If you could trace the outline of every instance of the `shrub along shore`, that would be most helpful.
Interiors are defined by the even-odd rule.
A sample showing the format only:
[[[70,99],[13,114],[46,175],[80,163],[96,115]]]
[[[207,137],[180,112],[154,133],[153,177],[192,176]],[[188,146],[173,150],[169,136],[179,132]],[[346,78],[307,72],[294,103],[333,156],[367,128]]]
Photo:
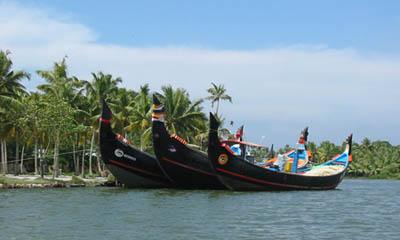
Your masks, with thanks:
[[[0,160],[0,184],[10,186],[10,182],[14,181],[8,174],[22,175],[29,174],[38,175],[42,172],[51,175],[51,179],[35,179],[41,184],[68,185],[68,181],[59,183],[56,179],[62,173],[68,173],[81,178],[107,175],[107,171],[100,158],[98,146],[98,120],[100,113],[100,98],[106,98],[114,114],[112,123],[114,130],[127,138],[136,146],[144,151],[152,153],[151,138],[151,92],[147,83],[136,90],[127,89],[120,86],[122,79],[100,71],[92,73],[89,80],[81,79],[69,75],[66,58],[54,63],[52,67],[46,70],[38,70],[34,73],[13,69],[10,52],[0,50]],[[207,146],[208,126],[206,115],[203,110],[204,101],[209,101],[218,117],[224,123],[224,117],[218,114],[221,101],[232,102],[232,97],[228,95],[223,85],[212,84],[210,88],[204,91],[205,95],[203,99],[192,99],[186,89],[163,86],[159,96],[164,103],[167,112],[166,121],[168,130],[204,150]],[[355,177],[382,178],[400,179],[400,146],[393,145],[386,141],[371,141],[366,137],[361,143],[354,143],[353,152],[353,161],[348,172],[348,176]],[[309,142],[308,146],[313,154],[312,161],[318,164],[326,161],[342,151],[343,146],[327,141],[319,143]],[[32,78],[33,73],[45,82],[37,86],[37,90],[27,91],[21,80]],[[223,128],[220,133],[227,137],[231,134],[227,128]],[[259,157],[268,155],[269,148],[257,153]],[[276,151],[281,154],[291,148],[288,145]],[[33,180],[31,184],[36,184]]]
[[[65,176],[65,175],[54,178],[50,175],[44,176],[43,177],[36,175],[21,175],[17,176],[13,175],[5,175],[0,177],[0,189],[7,189],[30,188],[51,188],[88,187],[111,186],[116,186],[116,182],[112,175],[107,178],[103,177],[83,178],[75,176]]]

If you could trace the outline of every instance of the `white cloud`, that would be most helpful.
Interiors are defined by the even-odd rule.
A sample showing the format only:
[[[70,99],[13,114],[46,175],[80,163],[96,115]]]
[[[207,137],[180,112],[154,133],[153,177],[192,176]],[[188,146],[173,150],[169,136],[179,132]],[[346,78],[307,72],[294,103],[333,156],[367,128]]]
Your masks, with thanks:
[[[67,54],[71,74],[84,78],[90,78],[90,73],[101,70],[123,78],[125,86],[134,89],[145,83],[149,83],[152,89],[158,90],[161,85],[167,84],[188,89],[192,96],[204,97],[211,82],[221,83],[225,85],[229,94],[233,96],[234,104],[222,103],[222,109],[227,119],[233,119],[237,125],[244,123],[251,139],[259,142],[262,135],[267,136],[267,141],[281,144],[294,142],[301,128],[310,125],[311,140],[329,139],[338,142],[350,132],[354,132],[358,139],[369,136],[375,139],[389,139],[398,145],[400,111],[398,105],[400,98],[398,92],[400,85],[400,59],[381,56],[369,56],[363,55],[352,49],[333,49],[317,46],[294,46],[246,51],[242,50],[224,50],[183,47],[165,47],[143,48],[101,44],[96,41],[96,33],[87,27],[68,19],[59,19],[50,16],[49,12],[36,9],[26,8],[19,5],[2,2],[0,6],[0,49],[11,49],[16,66],[28,69],[49,69],[52,63]]]

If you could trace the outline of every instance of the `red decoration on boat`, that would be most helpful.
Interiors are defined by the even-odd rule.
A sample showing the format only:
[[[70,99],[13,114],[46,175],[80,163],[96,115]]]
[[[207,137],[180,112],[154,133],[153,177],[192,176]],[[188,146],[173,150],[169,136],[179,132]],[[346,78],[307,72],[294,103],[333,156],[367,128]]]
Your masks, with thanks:
[[[110,124],[111,122],[111,120],[100,117],[100,122],[107,124]]]
[[[235,138],[240,141],[242,141],[244,132],[244,126],[242,125],[237,131],[235,135]]]

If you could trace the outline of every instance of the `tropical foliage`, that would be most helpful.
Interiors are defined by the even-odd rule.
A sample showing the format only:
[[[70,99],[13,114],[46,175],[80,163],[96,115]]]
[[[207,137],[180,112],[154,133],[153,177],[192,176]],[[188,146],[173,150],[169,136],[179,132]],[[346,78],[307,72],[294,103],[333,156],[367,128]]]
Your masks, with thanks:
[[[66,57],[55,63],[50,69],[36,71],[37,76],[44,80],[44,84],[38,86],[37,90],[28,92],[21,81],[30,78],[30,74],[24,71],[13,69],[10,52],[0,51],[0,143],[1,173],[37,173],[44,171],[56,176],[62,172],[70,172],[76,175],[100,175],[104,173],[104,167],[99,157],[98,140],[98,133],[101,99],[106,99],[113,112],[113,128],[143,150],[151,152],[151,97],[153,93],[146,83],[135,91],[121,87],[122,79],[100,71],[91,74],[91,79],[85,80],[69,75]],[[192,99],[186,90],[167,85],[162,87],[158,95],[167,110],[166,125],[170,132],[178,134],[189,142],[205,148],[207,137],[207,118],[202,109],[203,99]],[[394,146],[384,141],[372,141],[365,139],[361,144],[354,144],[354,155],[349,174],[357,177],[400,178],[400,146]],[[326,161],[342,151],[343,146],[337,146],[327,140],[318,144],[310,142],[308,146],[313,153],[313,161],[318,163]],[[212,87],[207,90],[209,96],[204,99],[210,100],[218,115],[221,101],[232,101],[224,86],[212,83]],[[276,151],[281,153],[291,149],[288,145]],[[224,128],[220,135],[228,136],[232,134]],[[268,151],[258,153],[265,156]],[[224,122],[223,117],[219,115],[219,119]]]
[[[232,102],[232,97],[227,94],[226,91],[227,91],[224,85],[217,85],[214,83],[212,83],[212,87],[206,90],[211,95],[206,98],[206,99],[211,101],[212,107],[214,107],[215,102],[216,104],[215,116],[216,115],[218,115],[219,108],[220,102],[221,100],[225,100],[230,102],[231,104]]]
[[[371,142],[367,137],[359,144],[354,142],[352,147],[353,155],[353,160],[351,164],[348,173],[349,176],[358,177],[383,178],[393,178],[400,179],[400,146],[394,146],[386,141],[377,141]],[[332,158],[343,151],[345,145],[338,146],[328,141],[323,141],[318,145],[312,142],[308,143],[308,148],[312,153],[312,161],[316,163],[322,163]]]
[[[354,155],[353,162],[350,169],[350,174],[354,176],[370,177],[377,178],[395,178],[400,179],[400,147],[391,145],[388,141],[376,141],[372,142],[367,138],[362,141],[362,144],[356,144],[353,148]]]
[[[33,172],[37,174],[43,169],[56,177],[62,172],[72,172],[76,175],[85,175],[102,174],[105,170],[99,158],[98,139],[98,133],[101,99],[107,100],[113,112],[113,128],[143,150],[151,152],[151,120],[152,92],[147,84],[140,87],[137,92],[121,87],[122,79],[103,72],[91,73],[91,80],[85,80],[69,75],[66,57],[57,62],[48,70],[39,70],[35,73],[46,82],[38,86],[36,91],[27,92],[21,82],[25,78],[31,77],[27,72],[13,70],[9,52],[1,52],[0,57],[1,78],[0,87],[0,104],[1,127],[0,132],[2,165],[0,167],[3,173],[20,173]],[[206,118],[201,106],[203,100],[192,100],[185,89],[175,89],[170,86],[163,86],[160,95],[168,111],[167,120],[167,126],[172,133],[177,133],[192,143],[200,145],[207,132]]]

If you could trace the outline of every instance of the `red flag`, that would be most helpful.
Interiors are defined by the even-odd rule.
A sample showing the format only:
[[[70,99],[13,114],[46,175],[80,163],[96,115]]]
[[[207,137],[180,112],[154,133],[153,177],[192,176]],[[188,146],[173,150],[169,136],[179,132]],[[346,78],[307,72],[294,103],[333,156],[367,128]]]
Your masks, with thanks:
[[[243,133],[244,126],[242,125],[237,131],[235,135],[235,138],[240,141],[242,141],[244,132]]]

